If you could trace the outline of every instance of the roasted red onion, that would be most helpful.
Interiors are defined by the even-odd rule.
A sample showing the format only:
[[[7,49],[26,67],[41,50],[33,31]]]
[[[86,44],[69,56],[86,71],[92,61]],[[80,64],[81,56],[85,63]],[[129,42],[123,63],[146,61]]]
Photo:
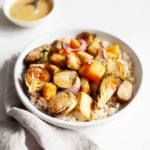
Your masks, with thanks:
[[[57,93],[64,92],[72,92],[70,93],[77,94],[79,92],[80,88],[81,82],[79,77],[77,77],[75,82],[73,86],[69,88],[68,88],[65,90],[59,92]]]

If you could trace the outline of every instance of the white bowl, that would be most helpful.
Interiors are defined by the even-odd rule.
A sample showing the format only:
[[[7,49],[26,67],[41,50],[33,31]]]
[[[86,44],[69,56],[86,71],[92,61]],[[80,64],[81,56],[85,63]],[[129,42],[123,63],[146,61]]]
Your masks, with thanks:
[[[9,14],[10,8],[12,5],[16,0],[6,0],[3,6],[3,11],[5,15],[8,19],[9,20],[13,23],[18,26],[25,27],[32,27],[40,25],[46,21],[46,20],[50,19],[53,12],[54,6],[54,2],[53,0],[49,0],[52,5],[52,9],[51,10],[46,16],[36,20],[32,21],[24,21],[16,19],[10,16],[10,12]]]
[[[101,124],[107,122],[114,119],[119,116],[124,112],[125,113],[127,108],[132,104],[139,92],[139,89],[141,85],[142,77],[142,69],[141,64],[137,56],[133,50],[125,43],[121,40],[107,33],[96,30],[77,29],[73,30],[67,30],[53,31],[49,32],[50,34],[45,35],[39,39],[35,41],[29,45],[27,47],[20,55],[16,63],[14,73],[14,80],[16,89],[21,101],[25,106],[26,108],[39,117],[47,122],[61,127],[74,129],[80,127],[86,127]],[[30,101],[28,97],[24,92],[22,84],[22,76],[24,65],[23,60],[27,54],[28,53],[33,49],[43,44],[48,44],[52,43],[55,39],[60,39],[65,36],[70,37],[75,37],[77,34],[83,32],[81,31],[86,31],[94,33],[96,33],[98,37],[102,40],[111,42],[112,43],[119,43],[123,51],[125,51],[131,58],[133,63],[134,69],[134,77],[136,82],[134,83],[132,100],[119,111],[113,115],[104,119],[91,121],[87,122],[78,122],[66,121],[55,118],[42,112],[33,106]]]

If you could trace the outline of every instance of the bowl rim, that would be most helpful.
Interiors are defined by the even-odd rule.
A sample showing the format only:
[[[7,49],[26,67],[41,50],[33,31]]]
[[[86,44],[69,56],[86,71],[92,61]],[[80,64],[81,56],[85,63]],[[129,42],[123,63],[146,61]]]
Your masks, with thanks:
[[[14,73],[14,81],[16,90],[19,97],[21,101],[25,106],[27,109],[40,118],[46,121],[47,122],[60,127],[73,129],[81,127],[87,127],[95,125],[103,124],[109,121],[113,120],[117,118],[121,115],[126,111],[127,111],[127,108],[131,107],[136,98],[140,93],[142,84],[143,71],[142,66],[140,60],[138,56],[131,47],[122,40],[119,38],[110,33],[96,29],[86,28],[77,28],[73,29],[64,29],[63,33],[65,34],[72,31],[78,33],[82,32],[83,31],[93,32],[96,33],[103,34],[112,38],[124,44],[130,49],[136,60],[139,66],[138,65],[141,74],[140,79],[139,85],[135,94],[131,101],[129,101],[127,105],[122,108],[117,112],[111,116],[109,116],[105,118],[97,120],[94,120],[86,122],[71,121],[67,121],[56,118],[44,113],[36,108],[30,101],[30,99],[24,94],[23,96],[22,93],[23,91],[19,85],[17,79],[17,72],[19,64],[22,62],[24,57],[27,52],[29,52],[29,47],[33,47],[31,46],[43,39],[47,36],[52,32],[55,34],[56,31],[59,33],[59,30],[51,30],[51,31],[30,43],[28,45],[22,52],[19,56],[15,64]],[[49,40],[49,43],[51,43],[51,40]],[[27,102],[28,99],[28,104]],[[55,40],[54,38],[53,40]],[[43,44],[45,44],[44,42]]]
[[[38,19],[29,21],[25,21],[17,19],[16,19],[12,17],[11,16],[9,13],[10,8],[12,5],[13,4],[16,3],[14,2],[18,0],[15,0],[12,2],[12,0],[6,0],[3,4],[2,8],[4,15],[5,13],[6,18],[7,18],[12,22],[20,26],[24,26],[22,25],[24,24],[35,24],[42,21],[46,19],[51,15],[52,15],[53,11],[54,11],[54,7],[55,3],[54,0],[48,0],[52,3],[52,7],[49,13],[43,17]],[[9,3],[13,3],[12,4],[9,4]],[[10,5],[9,7],[7,6]],[[19,24],[23,24],[21,25]],[[28,25],[24,25],[26,26]]]

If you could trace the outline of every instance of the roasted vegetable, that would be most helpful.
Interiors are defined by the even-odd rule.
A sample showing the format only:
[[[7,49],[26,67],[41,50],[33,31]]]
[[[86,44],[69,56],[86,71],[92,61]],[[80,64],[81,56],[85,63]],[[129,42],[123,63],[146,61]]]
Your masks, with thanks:
[[[53,77],[54,75],[55,74],[62,71],[58,66],[50,64],[45,65],[47,66],[47,71],[48,69],[50,73]]]
[[[95,39],[96,35],[92,33],[87,32],[84,32],[80,33],[78,36],[77,34],[77,39],[83,39],[89,44]]]
[[[94,61],[90,64],[83,64],[80,69],[79,72],[79,74],[85,77],[90,80],[94,81],[95,82],[99,82],[103,76],[105,72],[105,70],[106,70],[104,65],[99,62],[95,60],[92,60]]]
[[[50,58],[50,63],[51,63],[61,68],[65,68],[66,66],[66,57],[63,55],[57,53],[53,53]]]
[[[72,87],[76,79],[77,75],[76,71],[73,71],[65,70],[61,72],[55,74],[53,78],[53,82],[60,88],[64,88],[64,89]]]
[[[38,63],[44,63],[48,61],[48,56],[50,48],[50,45],[44,45],[39,47],[37,48],[36,48],[28,54],[26,55],[25,60],[24,58],[25,63],[29,65],[29,64]]]
[[[123,82],[119,87],[117,92],[117,96],[118,96],[120,100],[125,101],[129,101],[131,99],[133,87],[132,83],[126,80],[124,81]]]
[[[92,98],[87,94],[83,92],[79,92],[77,96],[77,105],[75,110],[74,113],[73,113],[76,118],[81,121],[85,121],[90,120],[91,110]]]
[[[87,79],[83,77],[81,79],[81,87],[80,91],[85,92],[85,93],[90,94],[90,85],[88,79]]]
[[[77,53],[80,60],[82,64],[85,63],[91,62],[94,57],[88,53],[84,51],[78,51]]]
[[[52,97],[51,97],[50,101],[49,99],[48,109],[50,112],[51,113],[56,115],[59,114],[67,115],[75,108],[77,103],[76,98],[72,93],[60,93],[56,95]]]
[[[62,43],[62,41],[60,40],[55,40],[51,45],[50,55],[54,53],[56,53],[63,48]]]
[[[92,55],[95,56],[97,55],[98,51],[101,47],[101,44],[99,40],[95,38],[90,44],[87,49],[87,52]]]
[[[50,82],[49,82],[45,84],[43,88],[43,96],[48,102],[52,96],[56,95],[57,89],[56,85]]]
[[[106,51],[107,57],[118,57],[120,53],[120,48],[118,43],[116,43],[111,45],[110,45],[106,47]]]
[[[70,45],[69,43],[70,47],[71,48],[75,49],[80,47],[80,43],[77,39],[73,38],[70,40]]]
[[[99,88],[99,92],[97,98],[98,96],[98,107],[102,108],[110,99],[114,94],[117,90],[122,81],[121,80],[118,76],[114,75],[109,75],[105,77],[104,77],[101,83]]]
[[[124,65],[115,58],[109,58],[106,63],[106,74],[114,74],[120,77],[120,78],[124,79],[125,74],[125,70]]]
[[[25,83],[28,89],[29,93],[36,92],[36,91],[40,91],[44,86],[48,81],[49,83],[50,77],[50,76],[49,72],[45,69],[39,66],[35,66],[33,65],[29,67],[25,73],[24,76]]]
[[[66,57],[66,59],[67,67],[74,70],[79,70],[81,63],[80,59],[79,58],[76,53],[68,53]]]

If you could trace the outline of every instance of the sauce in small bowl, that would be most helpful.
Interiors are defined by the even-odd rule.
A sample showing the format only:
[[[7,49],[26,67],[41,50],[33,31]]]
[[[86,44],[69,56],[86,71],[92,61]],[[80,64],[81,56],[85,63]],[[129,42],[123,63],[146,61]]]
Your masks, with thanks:
[[[30,3],[34,1],[35,0],[6,0],[6,1],[3,8],[4,13],[9,20],[15,24],[24,27],[30,27],[35,26],[42,23],[43,22],[51,15],[53,8],[54,5],[53,0],[39,0],[37,4],[37,9],[33,6],[35,5],[28,4]]]

